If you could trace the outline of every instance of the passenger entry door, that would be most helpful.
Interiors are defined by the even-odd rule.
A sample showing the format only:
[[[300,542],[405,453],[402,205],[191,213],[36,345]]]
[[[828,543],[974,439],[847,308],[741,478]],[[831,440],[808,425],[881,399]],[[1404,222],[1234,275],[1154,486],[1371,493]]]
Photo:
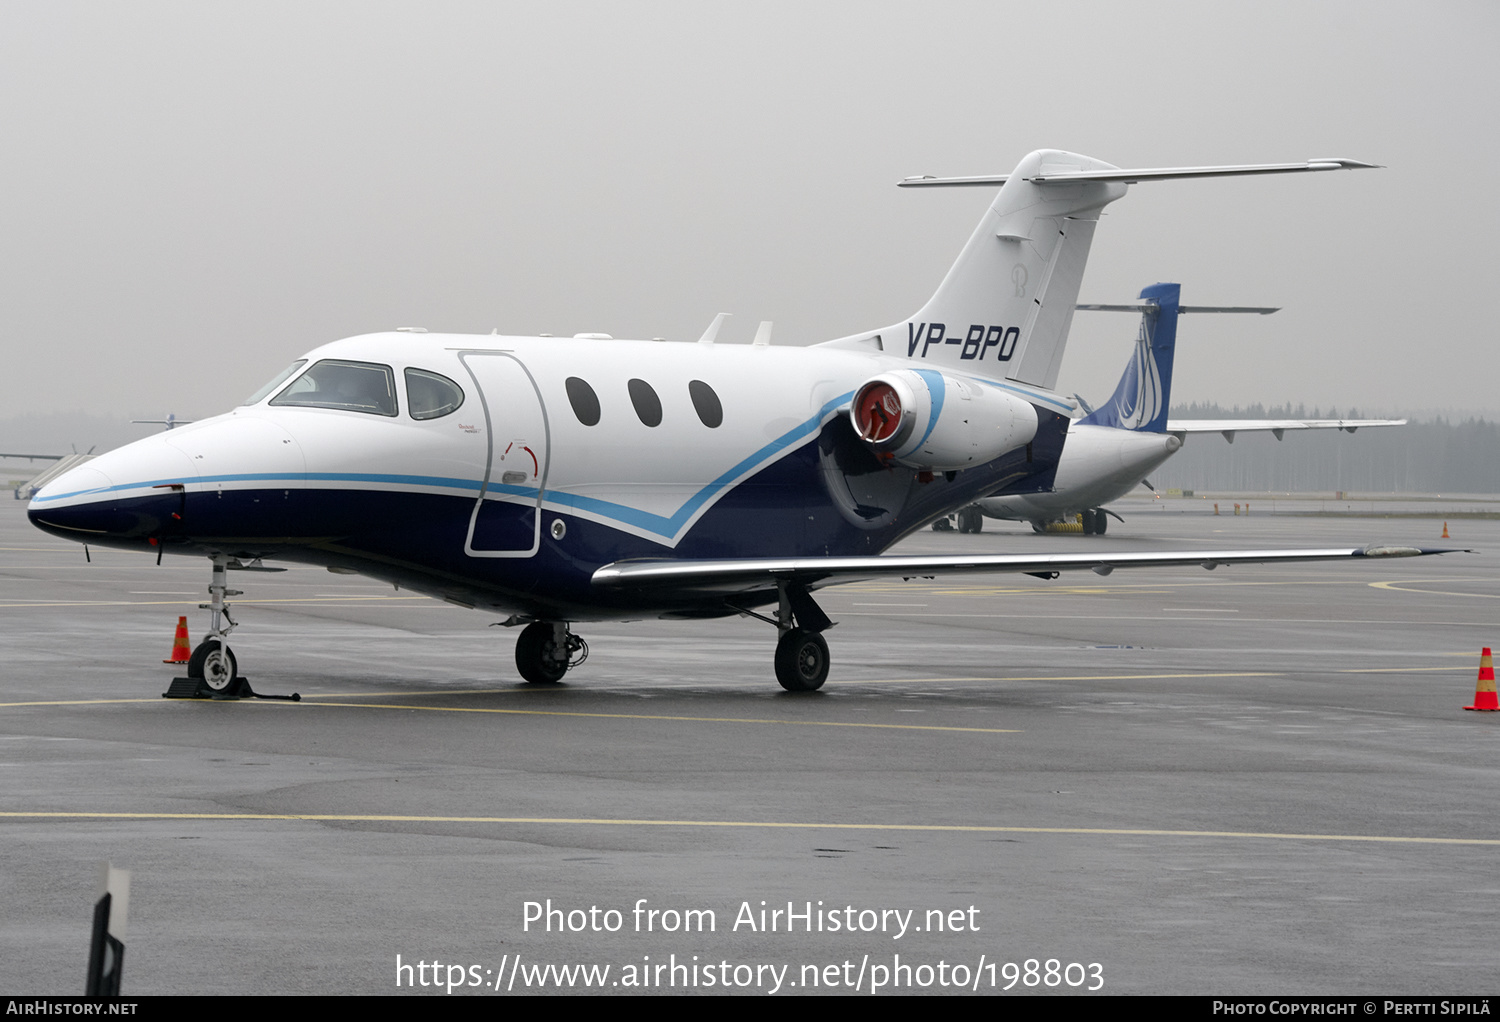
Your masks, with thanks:
[[[539,550],[542,524],[541,504],[544,496],[550,457],[550,431],[540,391],[526,366],[510,351],[464,351],[459,356],[473,380],[483,406],[487,439],[487,456],[482,489],[474,507],[465,542],[465,554],[474,557],[530,557]]]

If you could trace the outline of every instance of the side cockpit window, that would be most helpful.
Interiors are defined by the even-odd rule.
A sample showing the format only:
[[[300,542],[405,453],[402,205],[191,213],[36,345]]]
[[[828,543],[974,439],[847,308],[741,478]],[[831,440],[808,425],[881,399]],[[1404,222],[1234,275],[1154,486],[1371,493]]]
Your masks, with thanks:
[[[242,404],[247,406],[256,404],[274,391],[306,364],[306,360],[302,359],[295,362],[258,390]]]
[[[457,383],[439,374],[421,369],[407,368],[404,372],[407,391],[408,414],[414,419],[420,420],[433,419],[445,416],[457,410],[464,402],[464,393]]]
[[[316,363],[269,403],[275,406],[311,407],[354,411],[396,417],[398,410],[393,370],[387,365],[328,359]]]

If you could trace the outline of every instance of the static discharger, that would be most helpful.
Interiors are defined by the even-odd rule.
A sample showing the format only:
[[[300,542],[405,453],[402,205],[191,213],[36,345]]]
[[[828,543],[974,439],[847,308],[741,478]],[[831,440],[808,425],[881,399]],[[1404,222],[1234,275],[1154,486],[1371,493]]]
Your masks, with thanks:
[[[1500,700],[1498,700],[1493,667],[1491,649],[1484,646],[1481,656],[1481,663],[1478,674],[1474,704],[1463,708],[1467,710],[1484,711],[1500,711]]]
[[[186,616],[179,616],[170,658],[163,661],[164,664],[189,664],[191,657],[191,648],[189,640]]]

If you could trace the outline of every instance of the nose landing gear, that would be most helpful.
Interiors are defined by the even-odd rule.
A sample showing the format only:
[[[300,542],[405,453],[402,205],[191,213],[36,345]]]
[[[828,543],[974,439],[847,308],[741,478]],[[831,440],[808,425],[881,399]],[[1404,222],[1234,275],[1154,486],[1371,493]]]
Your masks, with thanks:
[[[227,571],[230,567],[259,571],[281,571],[285,569],[262,567],[258,559],[247,565],[225,554],[213,554],[212,559],[212,575],[209,587],[210,602],[198,608],[210,611],[210,626],[206,638],[195,648],[188,662],[187,677],[174,679],[163,697],[172,698],[256,698],[300,701],[300,694],[294,693],[289,696],[260,694],[253,691],[246,678],[238,674],[237,661],[226,640],[228,635],[237,625],[230,615],[226,597],[242,595],[242,591],[227,588]]]
[[[200,643],[191,656],[187,673],[190,679],[198,680],[215,694],[228,695],[235,694],[238,687],[237,662],[226,641],[227,636],[237,625],[230,615],[226,597],[242,595],[242,591],[229,589],[227,585],[227,571],[229,559],[226,555],[218,554],[212,556],[212,578],[209,586],[210,602],[198,607],[210,611],[210,626],[207,637]]]

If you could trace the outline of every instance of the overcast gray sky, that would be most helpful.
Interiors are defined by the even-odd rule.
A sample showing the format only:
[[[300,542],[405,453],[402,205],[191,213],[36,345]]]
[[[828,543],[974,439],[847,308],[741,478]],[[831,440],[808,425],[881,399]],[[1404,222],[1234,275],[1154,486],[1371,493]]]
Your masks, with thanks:
[[[1500,162],[1500,95],[1491,63],[1500,41],[1500,6],[1493,3],[562,3],[83,3],[6,1],[0,8],[0,340],[7,365],[0,417],[45,411],[201,416],[228,409],[310,346],[400,324],[439,330],[696,338],[716,311],[736,312],[722,339],[747,342],[760,318],[776,321],[774,343],[807,344],[898,320],[920,307],[959,250],[989,197],[978,190],[910,192],[893,187],[903,175],[1006,172],[1032,148],[1074,149],[1125,167],[1280,161],[1339,155],[1388,165],[1381,171],[1138,185],[1106,212],[1083,285],[1084,301],[1126,301],[1152,280],[1181,281],[1185,303],[1284,305],[1278,316],[1188,319],[1182,323],[1174,399],[1357,406],[1362,410],[1499,410],[1491,290],[1500,268],[1494,183]],[[1125,316],[1079,314],[1058,387],[1105,398],[1124,364],[1136,325]]]

